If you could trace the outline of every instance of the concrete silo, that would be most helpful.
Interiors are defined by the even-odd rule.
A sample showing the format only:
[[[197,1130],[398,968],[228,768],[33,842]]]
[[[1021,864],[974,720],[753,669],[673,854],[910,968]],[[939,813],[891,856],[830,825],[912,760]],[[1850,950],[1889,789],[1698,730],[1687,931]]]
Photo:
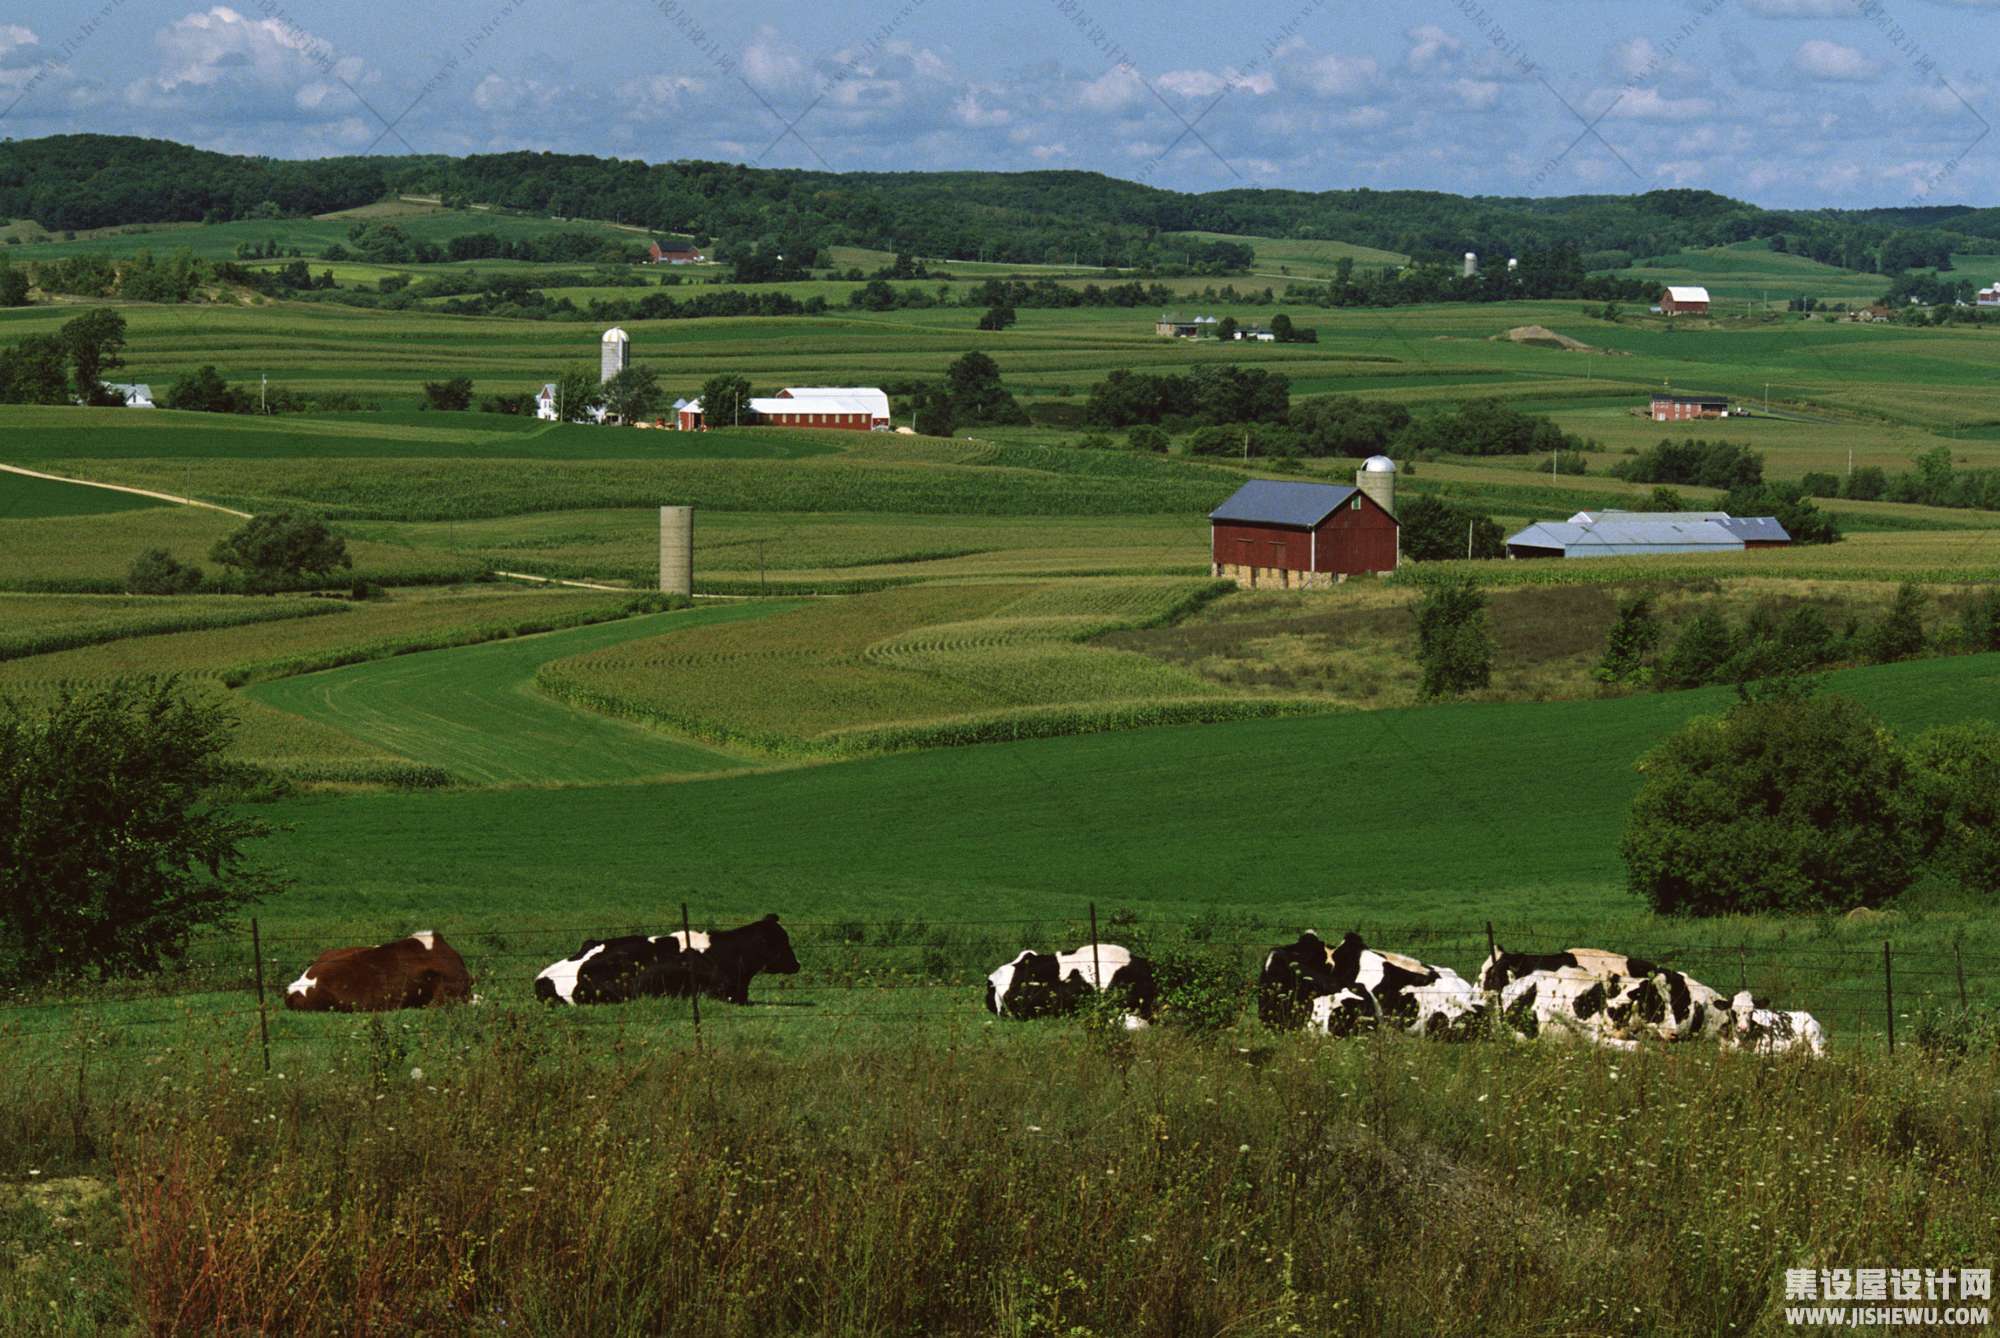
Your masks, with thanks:
[[[1392,459],[1381,454],[1366,459],[1356,474],[1355,486],[1393,516],[1395,512],[1395,483],[1396,467]]]
[[[1478,270],[1478,258],[1476,252],[1469,251],[1463,254],[1463,277],[1468,278],[1476,277]]]
[[[601,382],[606,382],[629,366],[630,356],[630,338],[623,329],[614,327],[603,334],[601,341]]]
[[[690,506],[662,506],[660,510],[661,557],[660,562],[660,591],[692,596],[694,508]]]

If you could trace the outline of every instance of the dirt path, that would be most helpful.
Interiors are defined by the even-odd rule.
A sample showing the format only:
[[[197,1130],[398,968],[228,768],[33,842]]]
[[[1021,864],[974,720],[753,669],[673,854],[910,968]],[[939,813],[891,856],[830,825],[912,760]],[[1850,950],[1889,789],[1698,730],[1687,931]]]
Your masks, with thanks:
[[[252,517],[250,513],[195,499],[146,489],[51,474],[13,465],[0,464],[0,471],[45,480],[101,489],[160,500],[165,502],[213,510],[244,519]]]

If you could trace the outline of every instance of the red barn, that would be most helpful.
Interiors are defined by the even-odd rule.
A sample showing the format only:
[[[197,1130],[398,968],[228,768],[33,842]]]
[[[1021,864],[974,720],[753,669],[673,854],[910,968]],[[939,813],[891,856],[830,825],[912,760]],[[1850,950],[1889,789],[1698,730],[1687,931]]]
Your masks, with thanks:
[[[700,262],[706,258],[698,249],[691,246],[676,245],[662,246],[657,240],[649,245],[649,263],[686,264]]]
[[[1710,315],[1711,301],[1707,288],[1699,286],[1668,286],[1663,292],[1659,305],[1661,312],[1668,315],[1681,314]]]
[[[1707,393],[1674,393],[1662,391],[1653,393],[1651,405],[1651,419],[1660,422],[1713,418],[1726,418],[1730,416],[1730,402],[1727,396]]]
[[[1356,487],[1253,479],[1210,514],[1212,530],[1212,574],[1247,587],[1276,586],[1283,588],[1330,585],[1355,573],[1394,571],[1399,557],[1399,525],[1394,515]]]

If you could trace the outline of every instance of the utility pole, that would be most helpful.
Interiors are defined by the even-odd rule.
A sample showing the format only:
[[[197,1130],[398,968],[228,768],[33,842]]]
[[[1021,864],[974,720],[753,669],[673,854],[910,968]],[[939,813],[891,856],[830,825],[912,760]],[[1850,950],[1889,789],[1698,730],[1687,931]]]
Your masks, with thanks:
[[[1473,540],[1474,526],[1475,522],[1468,520],[1468,527],[1467,550],[1467,559],[1471,560],[1473,556]]]
[[[260,372],[260,415],[267,415],[266,398],[268,375]]]
[[[1770,382],[1765,383],[1765,409],[1767,417],[1770,415]]]

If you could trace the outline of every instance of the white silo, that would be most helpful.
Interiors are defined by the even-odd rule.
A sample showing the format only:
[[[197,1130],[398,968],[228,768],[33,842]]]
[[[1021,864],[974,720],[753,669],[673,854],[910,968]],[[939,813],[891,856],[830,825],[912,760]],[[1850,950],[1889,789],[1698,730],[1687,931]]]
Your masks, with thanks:
[[[1464,254],[1463,263],[1463,276],[1467,278],[1475,277],[1478,271],[1478,257],[1476,252],[1469,251]]]
[[[603,334],[601,342],[601,381],[607,381],[629,366],[630,354],[630,343],[628,334],[621,328],[614,327]]]
[[[662,592],[692,595],[693,569],[694,508],[690,506],[661,506],[660,514],[661,561],[659,586]]]
[[[1395,483],[1396,467],[1392,459],[1383,455],[1375,455],[1366,459],[1356,474],[1355,486],[1391,514],[1395,514]]]
[[[1510,258],[1507,263],[1507,270],[1510,275],[1518,272],[1519,263],[1518,259]]]

